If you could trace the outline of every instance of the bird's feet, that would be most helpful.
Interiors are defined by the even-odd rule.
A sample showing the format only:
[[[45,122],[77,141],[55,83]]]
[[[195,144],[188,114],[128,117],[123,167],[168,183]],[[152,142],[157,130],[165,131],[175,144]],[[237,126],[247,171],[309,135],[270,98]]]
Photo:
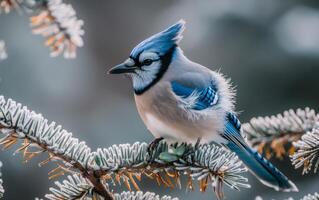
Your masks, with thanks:
[[[152,158],[153,152],[158,146],[160,142],[165,138],[162,137],[158,137],[160,138],[156,138],[148,145],[147,150],[148,153]]]

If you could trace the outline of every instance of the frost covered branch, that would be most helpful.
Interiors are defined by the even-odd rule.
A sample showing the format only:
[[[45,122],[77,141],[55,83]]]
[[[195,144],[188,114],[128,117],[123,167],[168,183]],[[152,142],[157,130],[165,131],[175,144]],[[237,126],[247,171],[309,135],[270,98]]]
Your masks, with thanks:
[[[82,28],[84,22],[76,17],[76,13],[71,4],[66,4],[61,0],[31,0],[27,1],[23,0],[0,0],[0,12],[3,11],[6,13],[15,8],[25,8],[29,10],[33,16],[30,19],[30,23],[33,30],[31,31],[35,34],[39,34],[46,38],[45,45],[49,47],[51,51],[50,56],[55,57],[63,53],[65,58],[75,58],[77,48],[83,46],[83,41],[82,36],[84,35],[84,31]]]
[[[111,147],[102,149],[100,147],[95,153],[95,163],[94,167],[95,173],[99,174],[106,181],[110,180],[116,183],[123,182],[129,190],[132,184],[135,189],[140,190],[135,180],[141,180],[141,175],[145,175],[150,178],[156,180],[158,184],[162,184],[168,187],[174,188],[176,186],[181,187],[180,176],[185,174],[188,178],[186,186],[188,189],[193,190],[193,180],[199,181],[200,190],[204,192],[210,183],[218,199],[223,199],[223,183],[234,189],[249,188],[250,186],[247,181],[241,174],[247,171],[235,154],[218,146],[213,145],[200,145],[196,147],[184,144],[169,146],[163,142],[157,146],[150,157],[147,151],[148,143],[142,143],[115,145]]]
[[[107,148],[100,148],[95,152],[91,152],[91,149],[82,142],[72,136],[72,133],[68,132],[53,122],[49,123],[41,114],[37,114],[23,106],[10,99],[6,101],[1,95],[0,100],[0,131],[5,135],[0,141],[5,149],[11,147],[20,139],[24,140],[22,146],[15,151],[22,152],[25,160],[26,161],[45,151],[49,153],[49,158],[38,165],[42,165],[55,160],[62,160],[62,164],[59,163],[57,168],[53,170],[49,173],[51,179],[52,178],[62,175],[66,172],[79,173],[94,186],[94,191],[101,195],[106,199],[112,199],[114,196],[106,189],[104,182],[123,183],[130,190],[132,189],[131,184],[135,189],[140,190],[136,180],[140,180],[142,175],[146,176],[157,181],[158,184],[162,184],[168,187],[181,186],[180,176],[184,175],[188,177],[186,188],[193,190],[193,180],[199,181],[200,189],[204,192],[210,183],[219,200],[223,198],[223,185],[225,184],[234,189],[249,188],[248,180],[240,174],[247,171],[246,169],[234,154],[223,148],[215,145],[200,145],[194,146],[183,144],[176,144],[169,146],[163,142],[158,145],[150,156],[147,150],[148,144],[138,142],[132,145],[128,144],[117,145]]]
[[[75,11],[71,5],[63,3],[62,0],[48,0],[44,1],[40,11],[37,15],[30,18],[31,24],[34,34],[39,34],[47,38],[45,45],[50,47],[51,51],[51,56],[54,57],[59,55],[63,52],[65,58],[76,58],[76,51],[77,47],[82,47],[83,45],[82,35],[84,34],[84,30],[82,29],[83,21],[77,19]]]
[[[48,123],[48,121],[43,118],[41,114],[37,114],[23,106],[10,99],[6,101],[2,95],[0,98],[0,130],[5,136],[0,140],[0,144],[6,149],[17,143],[19,139],[23,139],[23,144],[14,153],[22,152],[26,162],[35,156],[47,151],[49,155],[48,159],[39,163],[40,166],[54,160],[61,160],[63,164],[58,164],[58,167],[49,173],[50,177],[48,178],[54,178],[58,176],[64,175],[65,172],[70,172],[72,168],[77,169],[82,175],[90,180],[95,187],[96,190],[107,199],[111,199],[112,196],[96,178],[93,174],[89,174],[87,169],[92,159],[91,149],[86,144],[73,137],[72,133],[68,132],[61,127],[55,124],[55,122]]]
[[[305,196],[304,196],[299,200],[319,200],[319,195],[316,191],[314,194],[309,194]],[[257,196],[256,195],[255,200],[263,200],[263,198],[259,196]],[[294,200],[294,198],[290,197],[287,199],[284,200]]]
[[[4,190],[3,185],[2,174],[0,170],[0,198],[2,198],[5,191]],[[0,169],[2,167],[2,163],[0,160]]]
[[[51,187],[49,190],[50,190],[51,194],[47,194],[44,196],[48,199],[52,200],[61,199],[59,200],[77,199],[81,199],[88,196],[88,195],[93,194],[93,191],[94,187],[88,180],[77,174],[73,174],[75,175],[70,176],[72,175],[67,176],[67,179],[66,179],[61,182],[56,181],[55,184],[58,187],[56,188]]]
[[[249,123],[243,124],[242,129],[243,134],[247,135],[247,140],[253,147],[257,148],[260,153],[264,152],[264,153],[268,159],[272,156],[272,151],[274,151],[277,158],[283,158],[287,151],[288,151],[291,156],[295,152],[295,148],[291,143],[300,139],[302,135],[306,133],[319,125],[319,117],[313,109],[306,108],[304,109],[290,110],[276,116],[252,118]]]
[[[303,197],[301,200],[319,200],[319,195],[316,191],[314,194],[309,194]]]
[[[50,187],[51,194],[44,195],[46,198],[52,200],[58,200],[56,199],[63,200],[75,199],[98,200],[104,200],[101,196],[94,191],[94,186],[84,178],[76,174],[72,175],[69,175],[65,181],[59,182],[55,182],[56,188]],[[165,196],[161,197],[154,193],[148,192],[144,193],[140,191],[136,192],[123,192],[119,194],[117,193],[114,194],[114,199],[117,200],[178,200],[178,198],[173,198],[169,196]],[[105,182],[105,187],[108,188],[108,186]]]
[[[314,130],[308,132],[304,135],[303,135],[299,141],[293,143],[293,145],[299,150],[291,156],[291,158],[292,164],[296,167],[294,168],[299,168],[303,166],[303,172],[301,173],[305,174],[309,172],[312,168],[314,164],[314,171],[316,174],[319,164],[319,128],[312,129]]]

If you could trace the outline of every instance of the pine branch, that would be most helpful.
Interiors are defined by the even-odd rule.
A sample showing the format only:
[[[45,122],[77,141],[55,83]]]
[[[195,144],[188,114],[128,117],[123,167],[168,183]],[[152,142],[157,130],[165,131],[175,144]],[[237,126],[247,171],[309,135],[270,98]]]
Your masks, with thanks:
[[[5,191],[3,187],[3,185],[2,174],[0,170],[0,198],[2,198]],[[2,163],[0,160],[0,169],[2,167]]]
[[[170,196],[165,195],[161,197],[160,196],[155,194],[156,193],[148,192],[144,193],[140,191],[136,192],[123,192],[119,194],[115,194],[115,200],[178,200],[178,198],[174,198]]]
[[[274,151],[276,157],[281,159],[288,151],[291,156],[295,151],[295,149],[292,143],[300,139],[302,135],[306,133],[319,125],[319,117],[313,109],[306,108],[303,110],[301,109],[285,111],[283,114],[279,114],[276,116],[252,118],[249,123],[243,124],[242,129],[243,134],[248,136],[247,137],[248,142],[260,152],[265,154],[267,158],[270,158],[272,155],[271,151]]]
[[[301,200],[319,200],[319,195],[316,191],[314,194],[309,194],[303,197]]]
[[[304,174],[308,173],[312,168],[314,164],[314,173],[316,173],[319,165],[319,129],[317,128],[316,128],[311,131],[308,132],[304,135],[303,135],[299,141],[293,143],[293,145],[299,150],[291,156],[291,160],[296,169],[302,167],[303,165],[303,170],[302,174]]]
[[[117,183],[123,182],[129,190],[132,184],[135,189],[139,190],[138,184],[137,186],[135,179],[139,180],[143,174],[152,179],[156,180],[158,184],[162,184],[173,189],[176,185],[181,187],[180,176],[185,175],[188,177],[187,188],[193,190],[193,180],[199,181],[200,190],[204,192],[210,183],[218,199],[223,199],[223,183],[234,189],[238,190],[242,187],[247,188],[251,187],[247,183],[247,179],[239,174],[248,171],[234,154],[223,148],[213,145],[206,144],[195,147],[184,144],[169,146],[165,142],[160,143],[154,151],[151,157],[147,152],[147,148],[148,144],[136,142],[132,145],[128,144],[116,145],[103,149],[99,148],[95,154],[95,166],[94,164],[95,173],[107,180],[112,180]]]
[[[100,200],[104,200],[101,196],[94,191],[94,186],[89,182],[87,180],[76,174],[72,176],[68,176],[67,179],[60,182],[55,182],[56,188],[50,187],[51,194],[44,195],[48,200],[68,200],[73,199]],[[123,192],[119,194],[115,193],[113,198],[116,200],[178,200],[177,198],[173,198],[169,196],[160,197],[154,193],[148,192],[144,193],[140,191],[136,192]],[[108,188],[108,184],[104,183],[106,188]]]
[[[34,0],[32,4],[26,1],[22,0],[0,0],[0,14],[2,10],[6,13],[8,13],[13,9],[24,8],[24,10],[29,10],[34,15],[30,19],[30,23],[33,30],[31,31],[35,34],[41,35],[46,38],[45,45],[49,47],[51,51],[50,56],[55,57],[63,53],[65,58],[75,58],[77,48],[83,46],[83,41],[82,36],[84,35],[84,31],[82,27],[84,23],[83,20],[77,19],[76,13],[74,9],[71,4],[66,4],[61,0]],[[1,59],[1,53],[0,56]]]
[[[6,50],[5,42],[2,40],[0,40],[0,61],[3,60],[5,60],[8,56]]]
[[[0,97],[0,130],[5,136],[0,141],[5,149],[11,147],[21,139],[24,141],[21,147],[15,152],[22,152],[26,161],[45,151],[49,152],[49,158],[38,165],[42,165],[55,160],[62,160],[58,167],[49,173],[51,179],[67,172],[75,173],[78,172],[94,186],[94,190],[106,199],[112,199],[113,195],[109,192],[103,183],[110,180],[114,183],[123,183],[131,191],[131,183],[136,190],[140,190],[135,180],[141,180],[141,175],[145,175],[168,187],[181,186],[180,177],[185,174],[188,177],[187,188],[193,190],[193,184],[192,180],[198,180],[200,185],[200,189],[204,192],[210,183],[219,200],[223,198],[223,183],[234,189],[248,188],[247,179],[240,175],[242,172],[246,172],[247,170],[234,154],[225,149],[215,145],[198,145],[194,147],[190,145],[182,144],[176,144],[169,146],[165,143],[160,143],[150,156],[147,151],[148,143],[142,143],[115,145],[108,148],[100,148],[95,152],[91,152],[91,149],[82,142],[72,136],[72,134],[58,126],[54,122],[50,123],[39,114],[34,113],[26,108],[10,99],[6,101],[1,95]],[[40,148],[40,150],[34,151],[34,147]]]
[[[66,179],[61,182],[56,181],[55,184],[57,188],[50,187],[51,194],[47,194],[44,196],[48,199],[53,200],[59,199],[60,200],[79,199],[82,199],[91,194],[94,188],[94,186],[86,179],[76,174],[73,175],[69,175]]]
[[[73,168],[79,170],[83,176],[89,179],[95,187],[98,192],[107,199],[112,199],[112,196],[93,174],[89,173],[88,168],[92,159],[91,149],[83,142],[79,142],[78,138],[73,138],[72,133],[68,132],[55,124],[55,122],[50,123],[39,114],[29,110],[21,105],[10,99],[6,101],[3,96],[0,96],[0,131],[6,135],[0,141],[5,150],[18,142],[18,139],[23,139],[24,141],[21,147],[15,153],[22,152],[26,162],[35,156],[46,151],[49,153],[49,158],[39,164],[40,166],[53,160],[62,160],[64,165],[60,165],[49,173],[51,179],[61,175]],[[32,151],[32,146],[41,149],[37,151]]]
[[[300,200],[319,200],[319,195],[316,191],[314,194],[309,194],[301,198]],[[257,196],[256,195],[255,200],[263,200],[263,198],[259,196]],[[294,200],[294,198],[290,197],[287,199],[284,200]]]
[[[39,34],[47,38],[45,45],[50,47],[51,51],[51,56],[55,57],[64,52],[64,58],[76,58],[76,51],[77,47],[82,47],[83,45],[82,35],[84,34],[84,30],[82,29],[83,21],[77,19],[75,11],[71,5],[63,3],[62,0],[48,0],[43,2],[40,13],[30,18],[31,24],[34,34]]]

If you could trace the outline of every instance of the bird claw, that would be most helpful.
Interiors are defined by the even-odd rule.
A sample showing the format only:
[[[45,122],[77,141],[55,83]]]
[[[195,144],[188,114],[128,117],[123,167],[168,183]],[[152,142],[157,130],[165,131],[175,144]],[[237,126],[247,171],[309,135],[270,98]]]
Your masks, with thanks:
[[[158,146],[160,142],[161,141],[165,138],[161,137],[158,137],[160,138],[156,138],[148,145],[147,150],[148,153],[152,158],[153,152]]]

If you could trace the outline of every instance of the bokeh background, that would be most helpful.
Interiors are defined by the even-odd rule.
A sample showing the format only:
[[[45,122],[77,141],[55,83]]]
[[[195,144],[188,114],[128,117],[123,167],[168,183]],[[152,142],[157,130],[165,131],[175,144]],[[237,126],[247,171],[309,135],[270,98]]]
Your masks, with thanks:
[[[214,70],[218,70],[230,77],[237,88],[237,111],[241,111],[240,120],[244,122],[255,116],[275,114],[287,109],[307,106],[318,110],[319,94],[318,89],[319,85],[319,1],[275,0],[260,1],[252,0],[204,0],[200,1],[186,0],[143,0],[129,1],[107,0],[76,0],[71,2],[79,18],[84,20],[85,33],[84,38],[85,46],[78,51],[78,57],[74,60],[66,60],[62,57],[50,58],[48,49],[43,45],[44,38],[31,34],[27,15],[12,12],[8,15],[0,14],[0,38],[6,41],[9,58],[0,62],[0,93],[6,97],[11,98],[26,105],[31,109],[41,113],[50,120],[56,121],[94,149],[98,147],[105,147],[115,144],[139,141],[150,141],[154,139],[141,122],[135,107],[130,81],[122,76],[105,75],[106,70],[127,58],[131,49],[143,39],[163,29],[182,18],[187,21],[187,26],[181,46],[188,57]],[[5,199],[15,200],[20,199],[32,199],[43,196],[54,183],[47,178],[47,172],[55,166],[53,164],[38,168],[36,159],[23,165],[21,155],[12,156],[13,150],[1,152],[0,159],[4,162],[3,175],[6,190]],[[311,174],[301,177],[301,170],[294,170],[288,159],[281,161],[272,161],[297,184],[301,192],[291,194],[276,192],[262,185],[253,177],[247,173],[252,189],[245,189],[239,192],[226,188],[225,192],[227,199],[254,199],[258,194],[265,199],[281,199],[291,196],[296,198],[318,191],[319,176]],[[153,182],[143,181],[142,189],[179,197],[183,199],[214,199],[215,195],[210,189],[206,193],[194,192],[186,193],[185,188],[173,190],[159,187]]]

